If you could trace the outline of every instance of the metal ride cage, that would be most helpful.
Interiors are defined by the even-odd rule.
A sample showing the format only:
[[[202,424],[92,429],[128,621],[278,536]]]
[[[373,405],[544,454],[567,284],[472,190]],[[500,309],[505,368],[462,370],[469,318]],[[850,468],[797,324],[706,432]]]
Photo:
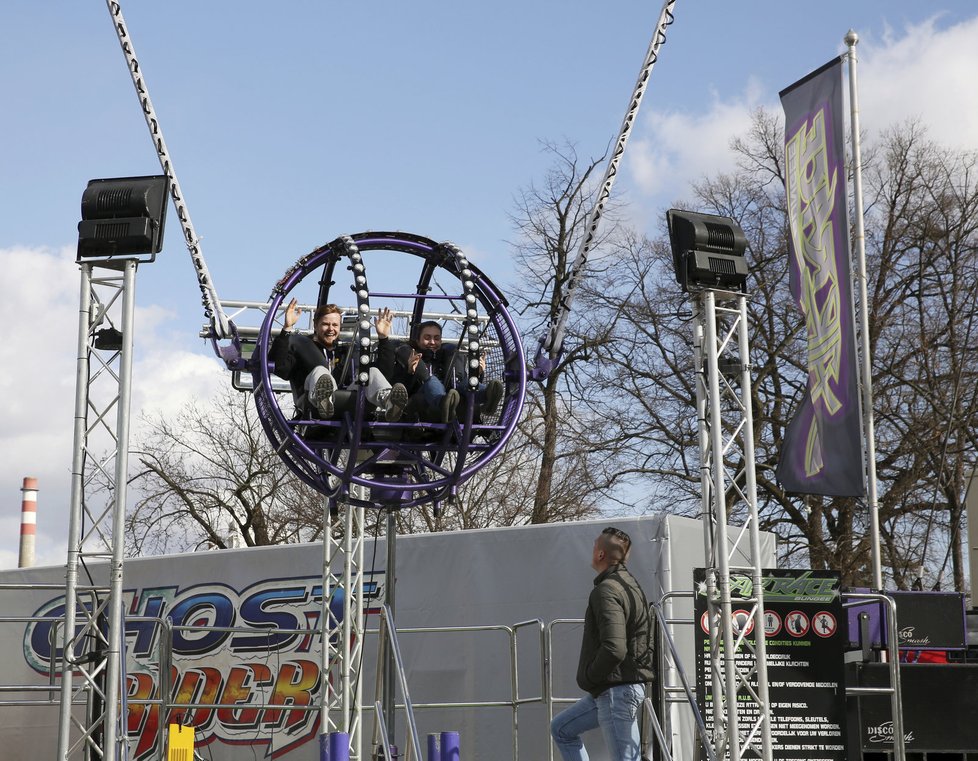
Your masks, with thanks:
[[[515,429],[525,399],[526,367],[521,340],[500,292],[454,245],[404,233],[369,232],[335,239],[299,260],[277,283],[268,302],[259,306],[265,316],[257,333],[239,329],[232,353],[240,353],[242,340],[255,346],[249,357],[237,363],[237,371],[251,371],[250,387],[266,435],[287,466],[305,482],[324,494],[323,635],[323,671],[326,675],[320,715],[321,733],[338,732],[347,736],[351,759],[362,758],[361,667],[363,640],[363,552],[364,508],[369,507],[387,510],[387,564],[393,569],[396,533],[392,510],[432,503],[437,511],[444,500],[454,498],[458,486],[500,452]],[[444,423],[412,422],[387,423],[371,419],[365,394],[371,360],[371,295],[388,303],[409,303],[411,308],[397,310],[413,326],[433,316],[426,306],[433,301],[462,325],[457,347],[466,368],[458,419]],[[345,262],[356,304],[348,325],[351,341],[345,372],[355,379],[335,419],[319,420],[299,411],[291,417],[277,399],[284,390],[273,376],[269,353],[284,305],[304,280],[319,272],[317,306],[330,302],[337,266]],[[370,292],[368,277],[374,251],[420,259],[420,273],[413,293]],[[395,679],[397,675],[393,613],[394,591],[392,582],[385,587],[386,613],[378,661],[385,663],[381,688],[383,737],[393,734]],[[502,379],[505,392],[498,412],[483,420],[478,416],[476,395],[484,356],[486,378]],[[448,274],[458,291],[433,293],[434,277],[439,272]],[[343,533],[335,538],[331,527],[340,502],[344,505]],[[343,611],[339,621],[329,613],[330,599],[340,589]]]
[[[454,498],[458,486],[500,452],[516,427],[525,397],[526,369],[521,340],[501,294],[478,268],[468,262],[455,246],[404,233],[369,232],[342,237],[311,252],[290,269],[274,288],[249,366],[252,373],[256,407],[270,441],[293,473],[331,499],[362,506],[405,508]],[[371,350],[370,296],[411,302],[411,324],[417,324],[424,316],[427,301],[442,301],[461,314],[462,332],[457,349],[464,357],[467,370],[458,420],[445,423],[371,422],[365,394]],[[349,360],[355,382],[350,407],[332,420],[311,419],[307,416],[288,417],[277,401],[268,354],[282,305],[303,279],[321,269],[318,304],[328,303],[337,263],[348,259],[356,302],[356,320]],[[371,293],[368,287],[367,252],[389,251],[421,257],[423,267],[413,293]],[[481,420],[477,416],[476,390],[479,384],[480,356],[486,359],[486,378],[501,378],[505,391],[497,419]],[[460,285],[457,294],[432,294],[432,277],[443,269]],[[370,490],[365,498],[349,488],[358,485]]]

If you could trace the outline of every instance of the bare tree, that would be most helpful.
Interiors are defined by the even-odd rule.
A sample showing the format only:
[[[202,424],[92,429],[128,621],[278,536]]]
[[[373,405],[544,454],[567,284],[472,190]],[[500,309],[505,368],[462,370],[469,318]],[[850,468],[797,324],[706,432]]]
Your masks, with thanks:
[[[975,178],[976,154],[951,151],[935,144],[912,122],[887,133],[881,155],[871,174],[873,235],[868,242],[874,264],[871,276],[871,336],[875,351],[874,386],[881,453],[879,471],[889,487],[885,502],[885,540],[895,576],[903,586],[923,575],[928,585],[941,585],[949,570],[955,589],[964,590],[961,531],[967,483],[975,463],[978,403],[975,390],[978,337],[974,306],[978,293],[978,185]],[[908,544],[906,524],[913,523],[919,541]]]
[[[145,431],[131,451],[139,468],[130,479],[137,499],[127,515],[127,544],[136,555],[180,551],[206,547],[221,549],[236,545],[255,546],[311,540],[321,535],[323,498],[293,475],[271,447],[261,427],[249,395],[227,388],[204,405],[192,404],[171,421],[161,416],[143,421]]]
[[[523,430],[534,427],[534,420],[528,416],[514,434],[503,453],[492,460],[461,486],[457,499],[444,503],[437,515],[431,506],[397,512],[398,533],[413,533],[524,525],[531,523],[539,473],[538,466],[540,458],[539,439],[526,436]],[[559,520],[566,521],[583,519],[597,515],[601,508],[601,491],[595,489],[589,477],[589,464],[580,457],[565,456],[558,458],[554,465],[554,476],[550,491],[550,504],[559,506]],[[371,532],[382,531],[383,518],[378,515],[373,517]]]
[[[533,497],[528,522],[539,523],[576,519],[595,512],[598,504],[610,499],[621,472],[616,460],[624,442],[607,434],[606,409],[596,410],[589,402],[595,349],[607,340],[610,328],[577,310],[571,313],[567,326],[565,348],[546,380],[528,389],[527,412],[520,428],[521,446],[537,454],[539,471],[532,481]],[[595,197],[595,172],[604,159],[581,161],[573,146],[546,144],[545,149],[554,156],[554,164],[540,185],[534,184],[521,191],[511,218],[518,235],[513,246],[519,285],[512,300],[522,318],[524,332],[530,345],[533,337],[542,336],[561,310],[574,262]],[[582,279],[599,276],[609,265],[603,258],[609,240],[617,234],[616,210],[613,204],[604,210],[603,231],[592,246],[587,271]],[[515,460],[518,466],[527,461],[523,454]]]
[[[664,235],[654,241],[623,229],[607,211],[604,234],[594,248],[567,331],[566,348],[547,380],[529,389],[526,414],[506,451],[473,477],[437,516],[429,507],[399,513],[399,532],[434,531],[581,519],[626,502],[632,509],[696,514],[701,506],[690,309],[674,280],[670,249]],[[975,156],[937,147],[913,123],[884,134],[866,159],[868,285],[883,564],[899,588],[923,578],[928,587],[951,575],[955,589],[964,590],[961,532],[966,486],[976,461],[978,397],[978,341],[973,305],[978,302],[978,186],[975,181]],[[735,172],[702,180],[689,206],[735,218],[749,239],[752,394],[761,527],[778,534],[782,563],[840,570],[846,584],[868,584],[872,578],[866,500],[791,495],[774,478],[787,426],[806,387],[807,373],[804,325],[789,296],[787,268],[788,235],[783,185],[783,130],[778,116],[757,110],[749,133],[732,144],[740,163]],[[317,538],[321,527],[322,499],[291,476],[266,443],[248,399],[229,392],[211,408],[191,407],[175,421],[153,420],[137,452],[139,500],[130,514],[129,530],[137,551],[227,545],[228,525],[249,545]],[[593,174],[600,161],[581,162],[572,147],[549,146],[555,164],[542,182],[521,192],[513,217],[519,286],[513,299],[528,337],[541,335],[562,306],[572,263],[593,201]]]
[[[591,405],[594,351],[608,336],[608,327],[576,311],[571,313],[564,350],[546,380],[529,385],[524,416],[504,452],[472,477],[459,491],[458,499],[436,514],[430,507],[398,513],[397,522],[399,532],[451,530],[572,520],[593,516],[614,504],[615,486],[622,476],[619,458],[628,443],[609,433],[608,410]],[[541,337],[561,310],[574,261],[595,199],[595,173],[604,159],[581,161],[572,145],[545,144],[544,149],[553,156],[554,164],[539,184],[532,184],[519,193],[511,219],[517,234],[513,247],[517,273],[511,301],[520,317],[530,356],[535,352],[534,338]],[[605,211],[605,233],[593,245],[585,278],[599,276],[610,264],[602,259],[609,240],[618,233],[614,204]],[[371,530],[382,531],[379,516]]]
[[[885,136],[870,158],[867,226],[871,267],[869,292],[883,557],[897,585],[905,588],[925,564],[931,568],[930,583],[939,583],[945,565],[952,569],[955,587],[962,590],[960,527],[966,480],[974,463],[976,342],[972,306],[978,293],[975,215],[974,157],[942,150],[925,141],[916,126],[908,125]],[[737,172],[705,179],[695,188],[695,208],[735,218],[750,242],[754,436],[762,525],[779,534],[783,562],[840,570],[847,584],[870,582],[868,521],[865,500],[797,496],[786,493],[774,478],[786,428],[807,382],[802,321],[791,305],[787,280],[787,236],[782,167],[782,129],[779,118],[758,110],[749,134],[732,145],[741,161]],[[597,403],[610,399],[618,413],[613,434],[630,441],[630,475],[649,482],[650,508],[658,507],[667,494],[671,510],[692,513],[698,508],[699,481],[689,312],[673,280],[671,256],[665,240],[652,241],[632,235],[618,240],[616,252],[621,268],[591,282],[584,309],[615,330],[594,348],[608,377]]]

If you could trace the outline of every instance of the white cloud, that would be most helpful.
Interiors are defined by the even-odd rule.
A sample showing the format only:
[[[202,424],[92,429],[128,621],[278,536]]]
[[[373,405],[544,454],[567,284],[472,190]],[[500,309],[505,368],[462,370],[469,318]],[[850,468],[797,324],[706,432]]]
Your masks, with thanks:
[[[70,249],[56,251],[16,247],[0,250],[0,271],[5,272],[0,303],[0,322],[6,330],[4,341],[7,361],[0,375],[0,414],[4,422],[0,438],[7,453],[15,451],[9,446],[8,436],[29,433],[37,435],[59,430],[58,420],[70,419],[73,403],[78,314],[79,274]]]
[[[133,372],[133,411],[168,417],[178,414],[192,400],[209,398],[224,384],[230,382],[230,374],[224,371],[216,358],[186,351],[168,351],[164,349],[151,352],[135,365]]]
[[[750,111],[757,106],[758,94],[757,84],[751,81],[741,95],[732,100],[720,100],[715,93],[708,110],[704,113],[680,112],[668,112],[649,115],[641,124],[642,136],[635,138],[625,156],[629,170],[640,191],[645,195],[663,198],[661,203],[671,203],[677,196],[686,194],[689,183],[720,171],[728,171],[734,167],[735,159],[728,148],[731,137],[744,132],[750,124]]]
[[[0,374],[0,452],[0,480],[5,508],[0,521],[0,568],[17,566],[22,479],[29,475],[39,479],[37,556],[47,558],[47,550],[55,544],[50,536],[65,536],[71,464],[71,447],[78,312],[79,275],[72,251],[13,247],[0,250],[0,270],[6,274],[0,291],[0,322],[7,330],[4,341],[7,360]]]
[[[898,36],[889,31],[882,39],[864,38],[857,44],[860,121],[863,131],[876,132],[911,118],[918,118],[927,125],[931,138],[955,148],[973,150],[978,149],[978,99],[974,95],[974,75],[978,68],[978,17],[944,29],[938,29],[933,19]]]
[[[36,565],[65,563],[71,476],[80,276],[71,249],[0,248],[0,269],[6,276],[0,288],[0,320],[7,329],[5,347],[8,360],[0,374],[0,446],[4,454],[0,461],[0,480],[5,508],[0,516],[0,568],[11,568],[17,565],[22,478],[30,475],[39,479]],[[229,377],[217,360],[203,349],[197,353],[176,346],[180,339],[166,333],[173,330],[174,314],[153,305],[137,309],[131,407],[133,431],[137,430],[140,412],[173,416],[192,399],[209,397]],[[98,405],[118,390],[113,380],[99,380],[90,387]],[[89,440],[94,452],[111,451],[112,443],[107,433],[96,428]]]
[[[860,127],[871,138],[910,119],[919,119],[927,128],[929,137],[952,148],[978,150],[978,98],[974,98],[974,72],[978,70],[978,17],[941,30],[933,20],[896,34],[888,30],[880,39],[865,34],[857,46]],[[781,110],[776,91],[763,93],[755,80],[746,84],[741,94],[727,101],[714,96],[702,111],[651,111],[642,117],[626,153],[626,167],[640,194],[660,207],[689,196],[689,185],[708,174],[732,170],[735,159],[729,149],[730,138],[746,133],[751,111],[759,105],[780,114]]]

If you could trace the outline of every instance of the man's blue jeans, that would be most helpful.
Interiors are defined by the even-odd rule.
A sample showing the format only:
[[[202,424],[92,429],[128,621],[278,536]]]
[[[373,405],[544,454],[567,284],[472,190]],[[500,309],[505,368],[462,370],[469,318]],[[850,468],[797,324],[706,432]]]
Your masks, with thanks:
[[[640,709],[645,696],[644,684],[627,684],[610,687],[595,698],[588,694],[553,718],[551,725],[551,733],[564,761],[587,761],[588,757],[581,736],[584,732],[600,727],[609,751],[611,761],[640,761],[641,755],[639,728]]]

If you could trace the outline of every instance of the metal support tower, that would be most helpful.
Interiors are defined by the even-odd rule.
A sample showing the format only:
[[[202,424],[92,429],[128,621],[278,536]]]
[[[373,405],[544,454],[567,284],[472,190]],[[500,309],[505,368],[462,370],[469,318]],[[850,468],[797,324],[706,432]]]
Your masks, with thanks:
[[[713,702],[713,738],[716,757],[739,761],[746,754],[772,761],[765,636],[753,436],[750,359],[748,338],[747,297],[738,292],[707,289],[691,294],[693,305],[694,343],[702,494],[702,511],[706,557]],[[751,575],[755,595],[752,601],[753,641],[745,626],[735,629],[732,613],[730,571]],[[750,567],[732,567],[729,560],[746,534],[749,546]],[[745,525],[733,547],[728,544],[728,519],[733,515],[744,518]],[[750,650],[754,657],[746,659],[736,657]]]
[[[364,536],[365,508],[348,505],[343,506],[343,530],[340,536],[334,536],[334,521],[328,506],[328,500],[324,500],[324,534],[323,587],[321,621],[322,657],[322,699],[320,722],[320,733],[343,732],[349,736],[349,760],[356,761],[361,758],[361,710],[363,685],[361,675],[363,660],[364,615]],[[333,598],[342,593],[342,615],[338,618],[335,614],[338,608]],[[342,564],[341,576],[332,570]]]
[[[61,700],[57,759],[94,758],[119,759],[126,735],[119,709],[124,671],[123,568],[124,526],[127,487],[130,395],[136,259],[82,263],[78,340],[73,453],[65,596],[64,626],[61,632]],[[100,490],[107,495],[104,505],[91,504],[89,496]],[[102,561],[98,579],[93,578],[89,561]],[[108,595],[95,593],[93,598],[87,593],[94,587],[108,587]],[[86,574],[88,585],[79,581],[80,570]],[[87,704],[83,716],[78,708],[79,701]]]

